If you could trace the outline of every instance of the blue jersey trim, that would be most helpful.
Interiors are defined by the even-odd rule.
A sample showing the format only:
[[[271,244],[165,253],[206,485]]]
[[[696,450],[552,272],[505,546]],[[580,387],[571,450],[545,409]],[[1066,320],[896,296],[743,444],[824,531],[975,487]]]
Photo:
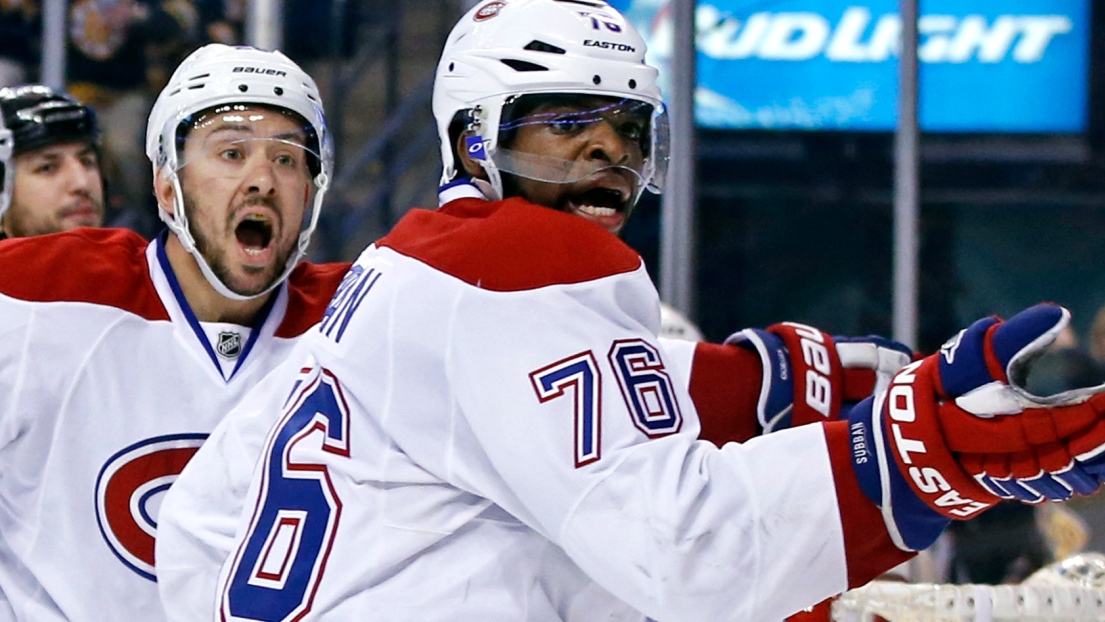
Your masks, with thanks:
[[[169,262],[165,248],[169,231],[164,231],[156,240],[157,245],[156,254],[171,289],[190,326],[214,365],[220,376],[222,376],[222,368],[207,335],[188,303],[180,287],[179,282]],[[236,374],[250,353],[260,334],[260,328],[265,324],[278,296],[272,295],[261,308],[258,312],[251,327],[251,333],[231,374],[225,381],[229,382]]]

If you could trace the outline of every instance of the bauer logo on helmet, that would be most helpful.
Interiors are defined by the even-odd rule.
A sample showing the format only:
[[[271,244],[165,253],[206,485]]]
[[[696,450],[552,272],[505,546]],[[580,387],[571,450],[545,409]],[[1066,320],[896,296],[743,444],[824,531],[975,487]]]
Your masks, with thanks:
[[[232,73],[248,73],[270,75],[281,77],[288,74],[284,71],[268,68],[241,66],[232,68]]]

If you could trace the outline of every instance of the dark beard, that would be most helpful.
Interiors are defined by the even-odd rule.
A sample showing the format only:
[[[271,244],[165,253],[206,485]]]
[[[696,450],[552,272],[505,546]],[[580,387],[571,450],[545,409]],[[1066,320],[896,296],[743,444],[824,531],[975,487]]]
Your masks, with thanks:
[[[277,249],[276,256],[277,261],[272,265],[262,268],[246,268],[246,270],[254,273],[271,272],[262,284],[254,288],[244,289],[232,283],[229,269],[226,264],[225,253],[216,253],[209,239],[205,237],[204,233],[193,226],[195,210],[195,202],[186,197],[183,202],[185,215],[188,219],[190,232],[194,240],[196,251],[204,259],[217,279],[233,293],[243,296],[252,297],[264,292],[280,279],[293,249]]]

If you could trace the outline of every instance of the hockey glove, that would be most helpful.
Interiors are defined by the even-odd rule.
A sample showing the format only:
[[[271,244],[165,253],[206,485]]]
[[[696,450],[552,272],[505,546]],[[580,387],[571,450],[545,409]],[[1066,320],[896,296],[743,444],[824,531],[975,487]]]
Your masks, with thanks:
[[[894,377],[888,390],[858,405],[850,414],[854,465],[862,489],[881,509],[894,543],[907,551],[929,547],[951,519],[969,519],[1007,497],[1033,502],[1091,493],[1098,485],[1096,477],[1078,459],[1098,456],[1105,445],[1105,429],[1100,414],[1105,403],[1101,387],[1077,390],[1050,397],[1033,396],[1009,378],[1023,378],[1032,358],[1046,348],[1069,320],[1069,312],[1054,305],[1037,305],[1004,322],[994,317],[980,320],[945,344],[938,353],[906,367]]]
[[[813,422],[843,419],[847,411],[861,400],[886,387],[892,376],[911,360],[912,351],[902,344],[876,336],[860,337],[833,337],[815,328],[800,323],[786,322],[773,325],[766,329],[745,329],[730,336],[725,342],[756,351],[760,356],[763,372],[757,411],[758,420],[764,434]]]

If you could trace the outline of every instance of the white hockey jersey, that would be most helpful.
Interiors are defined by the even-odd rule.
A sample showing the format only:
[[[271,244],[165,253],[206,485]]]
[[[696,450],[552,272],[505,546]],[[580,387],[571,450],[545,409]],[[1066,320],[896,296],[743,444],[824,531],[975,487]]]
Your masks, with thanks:
[[[218,605],[227,619],[549,620],[776,620],[897,562],[877,511],[860,495],[851,472],[846,425],[812,426],[721,449],[697,439],[700,422],[679,373],[657,346],[658,298],[639,257],[603,229],[581,219],[515,200],[496,203],[463,199],[434,212],[412,211],[387,238],[367,250],[349,273],[322,321],[229,419],[272,421],[277,408],[284,412],[270,436],[238,528],[241,546],[225,566]],[[209,452],[227,460],[205,472],[216,488],[255,470],[249,459],[234,459],[242,437],[228,436],[203,448],[189,471]],[[227,516],[216,516],[190,534],[225,534]],[[198,598],[164,584],[165,603]],[[188,505],[174,500],[171,492],[165,510],[177,521]],[[864,537],[862,564],[845,554]]]
[[[296,338],[319,319],[348,265],[299,266],[252,327],[198,322],[185,302],[164,252],[164,238],[150,244],[129,230],[83,229],[69,233],[3,242],[0,247],[0,391],[5,405],[0,412],[0,620],[57,621],[155,621],[164,619],[155,584],[154,541],[160,498],[208,433],[238,399],[288,354]]]

